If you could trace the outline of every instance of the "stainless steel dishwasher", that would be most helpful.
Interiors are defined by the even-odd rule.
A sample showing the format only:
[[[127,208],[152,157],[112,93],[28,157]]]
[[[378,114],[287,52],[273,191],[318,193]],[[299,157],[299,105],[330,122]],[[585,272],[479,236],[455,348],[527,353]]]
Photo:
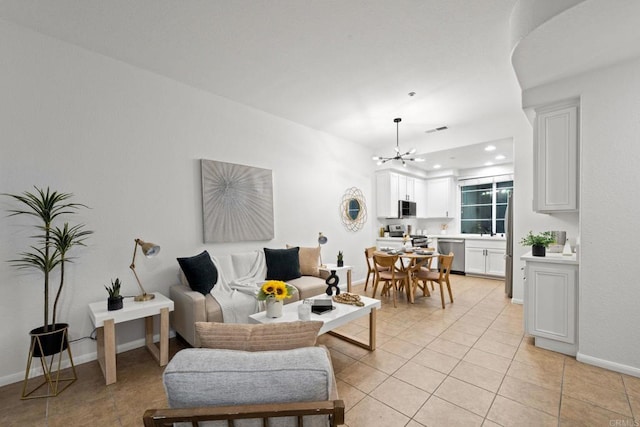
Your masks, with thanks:
[[[443,238],[438,238],[438,253],[443,254],[448,254],[453,251],[454,257],[451,269],[452,273],[464,274],[465,268],[465,239]]]

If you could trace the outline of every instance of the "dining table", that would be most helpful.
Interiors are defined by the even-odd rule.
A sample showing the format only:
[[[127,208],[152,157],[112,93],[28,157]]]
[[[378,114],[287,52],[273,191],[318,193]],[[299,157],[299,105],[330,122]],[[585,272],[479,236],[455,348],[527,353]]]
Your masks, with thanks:
[[[413,281],[412,273],[416,267],[416,263],[424,261],[428,259],[437,258],[440,254],[436,251],[422,251],[415,249],[410,251],[402,250],[404,251],[394,251],[390,252],[379,250],[375,251],[374,255],[390,256],[397,255],[400,261],[400,269],[408,274],[409,279],[409,283],[407,287],[407,298],[410,303],[414,303],[414,290],[412,285]],[[406,264],[403,260],[407,260]]]

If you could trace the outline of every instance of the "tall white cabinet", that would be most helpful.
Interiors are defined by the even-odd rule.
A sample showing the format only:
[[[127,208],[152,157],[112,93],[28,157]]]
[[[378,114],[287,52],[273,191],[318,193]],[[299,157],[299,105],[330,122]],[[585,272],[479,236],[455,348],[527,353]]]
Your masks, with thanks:
[[[578,264],[575,254],[569,257],[558,254],[548,254],[544,257],[535,257],[528,253],[520,258],[526,262],[525,273],[524,318],[525,332],[534,337],[536,346],[573,356],[577,354],[578,338]]]
[[[578,99],[566,102],[543,107],[536,109],[536,120],[534,132],[534,211],[546,213],[562,211],[578,211],[578,152],[579,108]]]

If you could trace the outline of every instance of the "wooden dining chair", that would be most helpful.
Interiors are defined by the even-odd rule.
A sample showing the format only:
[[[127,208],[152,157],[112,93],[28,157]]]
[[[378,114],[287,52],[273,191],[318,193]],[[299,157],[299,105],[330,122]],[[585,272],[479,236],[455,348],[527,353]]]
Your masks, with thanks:
[[[423,268],[428,271],[432,269],[432,264],[433,258],[429,258],[429,260],[428,264],[424,265]],[[436,249],[434,248],[427,248],[424,250],[430,252],[435,253],[436,251]],[[431,282],[431,290],[435,290],[433,282]]]
[[[450,299],[450,302],[453,303],[453,297],[449,278],[451,266],[454,258],[453,252],[451,252],[447,255],[440,255],[438,258],[438,267],[437,271],[431,271],[422,268],[415,272],[412,286],[414,286],[414,295],[417,287],[420,287],[425,295],[429,294],[428,283],[431,282],[433,287],[433,282],[439,283],[442,308],[445,309],[444,290],[443,286],[446,285]],[[422,281],[422,285],[420,285],[419,281]]]
[[[365,254],[368,271],[367,272],[367,278],[366,276],[364,291],[368,290],[367,289],[370,277],[372,277],[375,284],[376,276],[376,270],[377,268],[374,262],[373,257],[374,253],[377,249],[375,245],[374,247],[365,248]],[[387,270],[389,269],[384,269]]]
[[[414,262],[409,266],[409,272],[413,293],[415,299],[415,292],[417,288],[422,289],[423,295],[427,297],[431,295],[428,286],[419,284],[420,277],[420,271],[422,271],[425,276],[428,271],[429,273],[433,257],[426,258],[418,258],[412,261]]]
[[[384,286],[381,295],[385,291],[389,291],[393,292],[393,299],[394,307],[397,307],[397,292],[405,287],[408,289],[410,285],[409,280],[409,273],[398,266],[399,255],[376,255],[373,256],[374,263],[377,269],[373,291],[373,297],[375,298],[379,282],[384,282]]]

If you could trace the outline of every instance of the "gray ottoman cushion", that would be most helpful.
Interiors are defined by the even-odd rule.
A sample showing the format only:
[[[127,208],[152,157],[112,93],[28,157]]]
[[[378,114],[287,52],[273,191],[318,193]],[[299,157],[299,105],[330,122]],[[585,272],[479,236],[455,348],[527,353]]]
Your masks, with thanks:
[[[178,352],[166,367],[163,378],[169,404],[171,408],[187,407],[310,401],[335,399],[336,393],[333,389],[335,381],[330,359],[324,347],[305,347],[291,350],[277,351],[247,352],[234,350],[210,349],[186,349]]]

